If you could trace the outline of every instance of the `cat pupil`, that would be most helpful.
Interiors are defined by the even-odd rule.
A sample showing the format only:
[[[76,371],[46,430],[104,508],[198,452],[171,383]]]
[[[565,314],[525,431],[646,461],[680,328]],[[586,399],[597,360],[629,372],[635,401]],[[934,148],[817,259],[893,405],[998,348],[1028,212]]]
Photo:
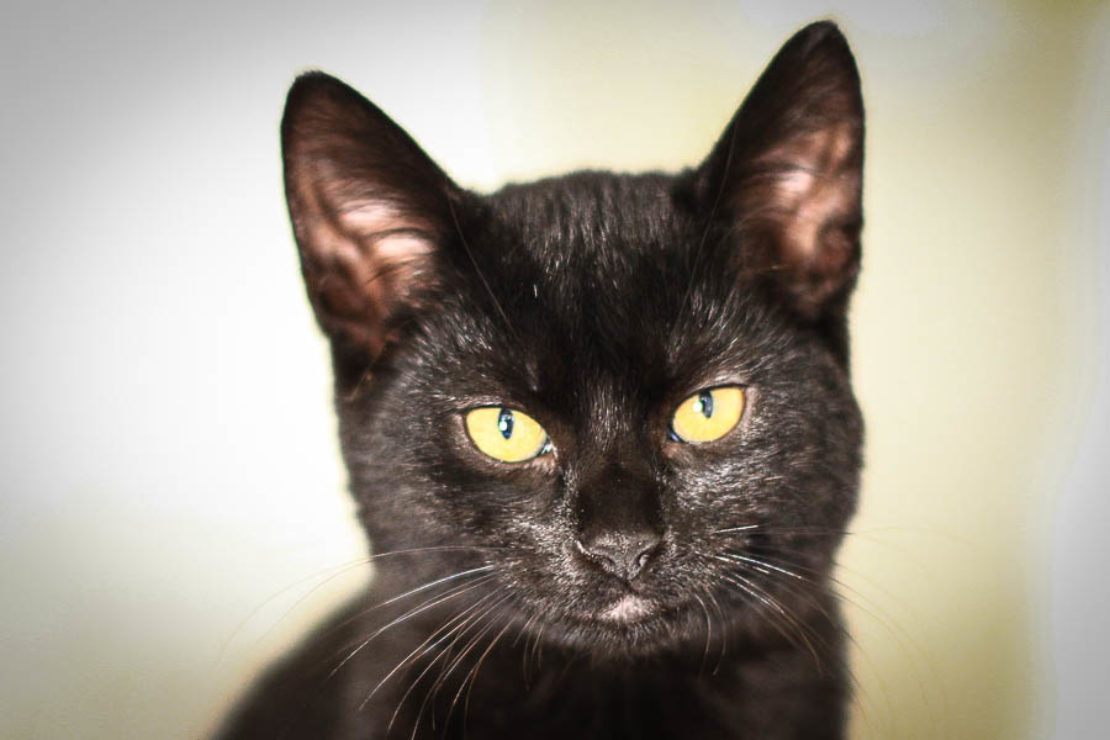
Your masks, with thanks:
[[[509,440],[512,436],[514,421],[512,411],[506,408],[502,408],[498,418],[498,427],[504,439]]]
[[[695,405],[695,410],[703,415],[707,419],[712,417],[713,413],[713,399],[711,393],[708,391],[704,391],[699,394],[697,403]]]

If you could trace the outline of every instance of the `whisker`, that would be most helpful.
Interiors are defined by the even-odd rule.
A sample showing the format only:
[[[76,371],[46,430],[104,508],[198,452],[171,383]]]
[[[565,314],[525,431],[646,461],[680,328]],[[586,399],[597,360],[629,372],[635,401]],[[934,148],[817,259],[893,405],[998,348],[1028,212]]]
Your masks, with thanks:
[[[914,666],[913,673],[925,705],[932,706],[937,698],[931,695],[927,686],[940,684],[935,667],[926,651],[911,633],[903,628],[895,617],[877,601],[846,581],[830,575],[828,579],[836,588],[837,594],[841,601],[853,607],[884,630],[907,657],[909,665]],[[837,569],[878,591],[881,595],[889,599],[896,600],[895,595],[867,575],[838,563]],[[845,630],[846,637],[874,673],[879,674],[869,655],[851,633]],[[790,563],[784,556],[776,555],[773,560],[788,564],[803,571],[813,571],[811,567]],[[891,704],[887,697],[886,705]]]
[[[513,643],[514,647],[523,640],[521,652],[521,657],[522,677],[526,687],[530,685],[531,679],[530,660],[532,648],[529,644],[530,631],[534,628],[540,617],[540,612],[534,612],[524,623],[519,629],[517,636]]]
[[[504,596],[501,600],[497,601],[475,614],[475,609],[468,610],[468,616],[420,654],[425,655],[443,641],[451,637],[449,645],[431,660],[410,684],[398,702],[386,730],[387,737],[401,709],[408,697],[432,667],[448,654],[452,647],[474,627],[481,624],[482,619],[510,596]],[[437,690],[440,683],[446,676],[442,673],[430,688],[417,711],[414,727],[414,734],[419,725],[420,718],[432,693],[433,689]],[[397,671],[395,667],[370,694],[372,695]],[[492,597],[501,592],[493,592],[487,596]],[[454,663],[449,671],[454,669]]]
[[[812,579],[784,567],[780,567],[768,561],[772,559],[796,569],[807,572],[827,580],[836,587],[837,594],[841,600],[854,606],[885,627],[897,631],[897,621],[878,604],[866,596],[858,589],[829,573],[825,573],[812,567],[791,561],[780,555],[743,556],[731,552],[724,555],[743,559],[748,562],[757,563],[756,567],[771,569],[807,583],[816,584]],[[874,586],[879,587],[874,582],[853,570],[837,563],[836,567],[864,580]],[[908,634],[903,634],[903,637],[913,642]]]
[[[724,577],[730,582],[742,589],[766,607],[775,611],[796,631],[810,653],[819,669],[823,669],[824,664],[810,638],[811,630],[777,600],[749,579],[734,572]],[[784,637],[789,639],[788,634],[780,630]],[[773,625],[778,624],[772,620]]]
[[[722,609],[718,600],[710,589],[706,588],[704,592],[706,596],[710,601],[718,615],[721,623],[721,648],[717,662],[711,674],[716,675],[724,661],[726,656],[728,643],[728,633],[727,622]]]
[[[492,623],[479,630],[463,649],[461,653],[454,658],[433,684],[433,691],[436,695],[449,676],[458,667],[484,634],[492,627]],[[499,601],[492,605],[479,616],[475,625],[490,614],[498,607],[511,598],[511,593]]]
[[[804,599],[810,606],[815,608],[829,623],[837,628],[838,633],[850,643],[859,647],[854,638],[825,607],[818,599],[815,593],[799,587],[807,585],[821,587],[817,582],[787,568],[781,567],[752,556],[742,556],[736,553],[729,553],[722,557],[729,557],[738,565],[742,564],[768,577],[781,579],[777,582],[793,595]],[[829,647],[825,640],[815,633],[793,615],[782,614],[810,647],[810,654],[814,653],[808,637],[812,637],[824,650]],[[867,693],[849,663],[845,663],[841,666],[844,675],[853,688],[853,693],[858,697],[864,697]],[[755,584],[752,580],[735,573],[736,578],[742,578],[750,586],[785,608],[768,593]],[[824,670],[822,662],[815,656],[819,669]],[[812,571],[823,578],[827,578],[826,574]],[[784,577],[790,580],[780,580]]]
[[[751,564],[764,572],[768,569],[795,579],[810,583],[810,580],[802,576],[787,569],[776,566],[766,561],[754,557],[741,555],[737,553],[730,552],[723,555],[734,560]]]
[[[727,176],[732,164],[732,157],[736,144],[737,132],[739,127],[733,127],[730,131],[727,153],[725,157],[724,171],[721,175],[715,196],[705,223],[705,227],[694,253],[690,270],[691,274],[696,274],[707,241],[712,230],[725,193],[728,180]],[[684,314],[692,293],[695,281],[691,280],[686,286],[678,315]],[[726,234],[722,239],[730,238],[731,234]]]
[[[403,596],[396,596],[368,607],[359,610],[345,619],[332,625],[326,634],[330,634],[343,628],[375,611],[400,599]],[[412,595],[417,592],[422,590],[426,587],[419,587],[404,595]],[[410,551],[397,551],[389,554],[401,554]],[[446,577],[440,581],[450,580],[453,577]],[[491,570],[497,566],[490,565]],[[425,548],[419,548],[414,551],[419,551]],[[445,549],[455,549],[453,546]],[[440,548],[427,548],[428,549],[442,549]]]
[[[414,547],[381,552],[322,569],[296,580],[281,588],[257,604],[236,626],[224,641],[219,651],[217,660],[221,659],[238,635],[269,605],[291,591],[309,582],[320,579],[302,594],[277,617],[256,640],[256,644],[264,641],[295,611],[315,593],[326,585],[342,575],[358,568],[372,566],[378,561],[397,556],[459,550],[498,550],[507,548],[485,546],[447,545],[442,546]],[[348,625],[351,620],[349,619],[333,626],[333,630]]]
[[[374,609],[389,605],[403,599],[439,585],[473,574],[492,570],[497,566],[489,564],[464,571],[440,578],[436,580],[405,592],[380,603]]]
[[[707,663],[711,644],[712,632],[712,624],[708,609],[699,595],[695,593],[693,597],[701,607],[705,616],[706,622],[706,637],[701,669],[703,672]]]
[[[459,585],[451,589],[444,595],[437,595],[389,622],[385,625],[377,629],[366,638],[339,663],[329,674],[329,679],[333,676],[358,653],[384,632],[424,612],[481,586],[493,578],[495,574],[488,574],[477,579],[473,582]]]
[[[507,314],[486,278],[479,267],[473,251],[462,231],[461,225],[452,200],[449,196],[446,200],[455,230],[471,265],[504,322],[505,327],[519,343],[520,339]]]
[[[738,532],[746,532],[758,529],[762,526],[758,524],[750,524],[744,526],[734,527],[716,530],[711,533],[714,534],[720,534]]]
[[[360,712],[370,700],[397,672],[414,660],[425,655],[443,641],[449,638],[462,625],[469,623],[473,617],[474,612],[478,611],[488,599],[492,598],[499,592],[495,591],[485,595],[473,604],[458,613],[434,631],[404,657],[376,684],[362,701],[359,707]]]
[[[502,628],[479,657],[476,663],[464,678],[452,700],[446,716],[445,723],[449,720],[465,688],[466,688],[466,699],[464,703],[463,723],[464,727],[469,713],[469,703],[471,692],[476,681],[482,665],[487,657],[512,624],[509,620]]]
[[[817,592],[813,589],[822,589],[821,585],[815,581],[783,568],[764,563],[758,559],[749,557],[740,556],[734,553],[727,553],[722,556],[736,558],[737,564],[765,576],[783,590],[793,597],[802,599],[806,605],[824,617],[830,626],[838,623],[838,618],[829,612],[826,606],[818,597]],[[787,581],[779,578],[780,574],[794,580]],[[754,587],[754,581],[747,579]]]
[[[539,621],[539,629],[535,635],[530,653],[530,659],[535,665],[535,670],[539,671],[542,667],[542,656],[543,636],[546,630],[548,622],[544,621]]]
[[[260,642],[266,639],[281,622],[288,618],[289,614],[309,596],[328,582],[349,571],[367,564],[367,558],[362,558],[320,570],[296,580],[275,592],[256,605],[247,616],[240,621],[224,641],[218,654],[217,660],[221,660],[232,643],[251,621],[267,606],[290,591],[310,581],[323,577],[321,581],[300,597],[277,618],[255,642]]]
[[[818,585],[811,579],[783,567],[779,567],[759,557],[744,557],[734,553],[729,554],[748,563],[754,563],[753,567],[768,576],[784,575],[799,580],[804,584]],[[845,598],[841,593],[840,598],[852,604],[873,618],[893,635],[901,647],[911,653],[902,639],[903,635],[896,622],[887,615],[881,617],[871,611],[853,598]],[[853,693],[857,696],[857,705],[862,713],[866,711],[863,703],[868,693],[849,664],[845,664],[846,675],[854,689]],[[849,644],[855,647],[860,658],[874,670],[870,657],[861,645],[847,629],[840,627],[839,632]],[[791,593],[802,596],[811,604],[817,606],[820,612],[829,619],[830,624],[836,623],[833,618],[811,593],[790,588]],[[834,578],[802,565],[791,564],[799,569],[813,572],[846,589],[853,590]],[[890,707],[890,700],[884,689],[883,694],[886,706]],[[861,594],[857,594],[858,598],[866,600]],[[789,562],[782,558],[775,558],[783,562]],[[912,644],[912,638],[905,637]],[[921,690],[925,693],[923,684]],[[790,585],[779,582],[785,586]]]

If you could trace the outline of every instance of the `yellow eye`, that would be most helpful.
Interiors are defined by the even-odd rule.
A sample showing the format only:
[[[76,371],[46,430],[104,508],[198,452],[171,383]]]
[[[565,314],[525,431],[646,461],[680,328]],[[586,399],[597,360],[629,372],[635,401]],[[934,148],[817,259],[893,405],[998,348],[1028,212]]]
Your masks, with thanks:
[[[675,412],[671,422],[671,433],[678,441],[696,444],[710,442],[721,438],[735,427],[741,418],[745,404],[744,390],[737,386],[726,386],[704,390],[692,395],[682,402]]]
[[[480,407],[466,412],[465,423],[468,435],[478,450],[490,457],[503,462],[512,463],[524,462],[548,451],[550,447],[546,432],[536,421],[521,411],[500,407]]]

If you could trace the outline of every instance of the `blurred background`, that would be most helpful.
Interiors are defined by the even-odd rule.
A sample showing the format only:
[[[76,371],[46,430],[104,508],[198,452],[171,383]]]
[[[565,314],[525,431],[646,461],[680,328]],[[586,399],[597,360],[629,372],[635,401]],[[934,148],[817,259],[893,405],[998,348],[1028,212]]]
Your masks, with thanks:
[[[334,441],[326,351],[304,298],[282,196],[277,128],[285,91],[299,70],[325,68],[366,93],[411,133],[459,182],[480,189],[579,167],[676,169],[701,161],[765,63],[796,28],[824,16],[839,21],[857,53],[868,111],[865,267],[854,309],[854,369],[869,428],[864,504],[842,558],[841,577],[855,636],[854,738],[1094,738],[1105,733],[1110,672],[1110,587],[1105,573],[1110,507],[1110,5],[1094,2],[911,0],[769,3],[752,0],[586,2],[581,0],[377,3],[15,2],[0,8],[0,282],[0,737],[202,737],[252,676],[368,577]]]

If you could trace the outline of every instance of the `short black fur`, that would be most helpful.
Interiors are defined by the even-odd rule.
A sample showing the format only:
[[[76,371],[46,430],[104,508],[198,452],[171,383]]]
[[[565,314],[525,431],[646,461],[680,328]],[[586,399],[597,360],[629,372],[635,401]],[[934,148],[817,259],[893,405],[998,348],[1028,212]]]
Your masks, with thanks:
[[[299,78],[290,93],[282,129],[290,207],[310,299],[333,349],[341,443],[363,525],[377,553],[373,587],[261,680],[220,732],[224,738],[842,738],[849,694],[842,627],[830,581],[834,556],[856,502],[863,425],[848,382],[846,307],[859,265],[863,113],[853,56],[835,25],[820,22],[798,32],[773,61],[704,164],[678,175],[583,172],[477,195],[459,188],[383,113],[337,80],[316,72]],[[521,463],[501,463],[477,450],[464,429],[466,412],[482,405],[524,410],[547,431],[551,450]],[[747,404],[737,426],[715,442],[688,445],[674,437],[670,416],[691,393],[724,386],[743,388]]]

